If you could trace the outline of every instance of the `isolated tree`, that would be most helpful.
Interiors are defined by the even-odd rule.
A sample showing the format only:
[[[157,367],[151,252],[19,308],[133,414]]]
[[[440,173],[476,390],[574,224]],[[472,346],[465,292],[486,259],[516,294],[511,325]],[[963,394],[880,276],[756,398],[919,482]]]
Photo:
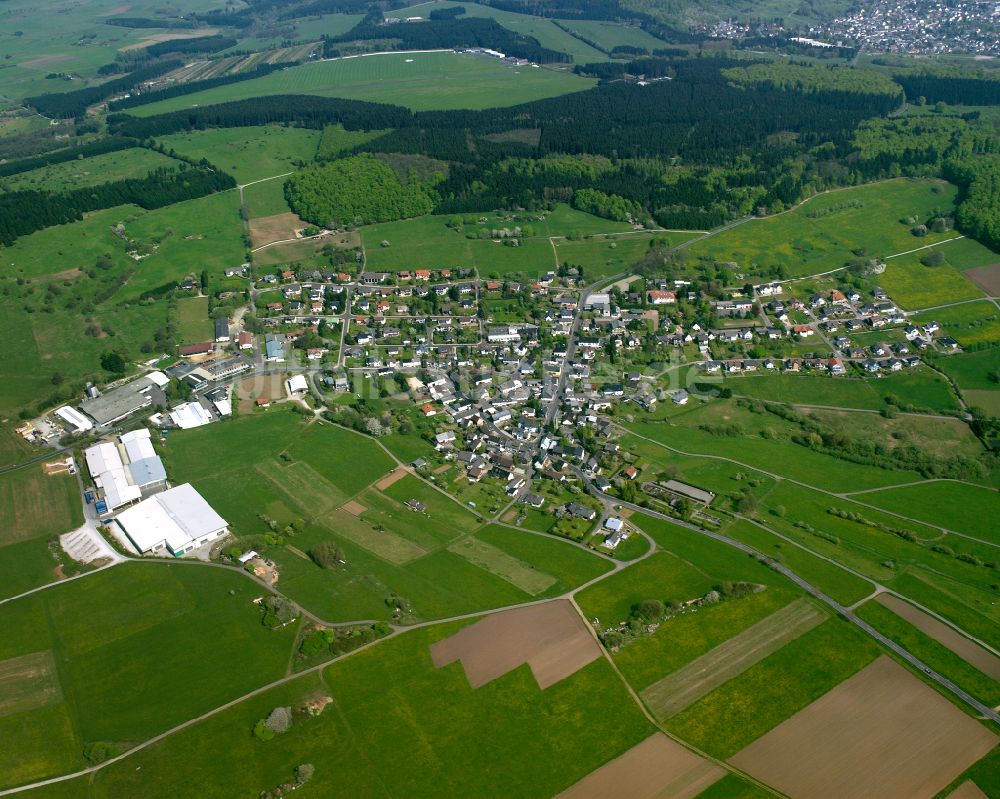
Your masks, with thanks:
[[[647,622],[652,622],[660,620],[664,613],[664,605],[662,601],[655,599],[646,599],[639,603],[636,610],[636,615]]]

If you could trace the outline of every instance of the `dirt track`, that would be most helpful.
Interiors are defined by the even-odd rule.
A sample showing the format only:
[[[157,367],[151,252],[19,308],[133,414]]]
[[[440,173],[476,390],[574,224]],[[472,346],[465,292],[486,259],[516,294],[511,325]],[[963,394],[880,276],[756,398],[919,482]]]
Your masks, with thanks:
[[[556,600],[547,603],[500,612],[489,616],[432,645],[431,653],[434,664],[438,669],[460,659],[472,688],[477,688],[527,663],[540,687],[544,689],[569,676],[601,656],[600,648],[592,634],[568,600]]]
[[[780,609],[681,668],[646,688],[641,695],[653,714],[661,720],[676,714],[727,681],[740,674],[790,641],[809,631],[828,617],[817,606],[805,599],[799,599]]]
[[[698,795],[721,778],[725,772],[721,767],[699,757],[660,733],[656,733],[620,756],[591,773],[574,785],[557,795],[555,799],[604,799],[608,797],[620,797],[624,799],[689,799]]]
[[[405,467],[398,467],[388,475],[375,483],[375,488],[382,491],[401,479],[409,473]]]
[[[930,799],[997,744],[998,737],[890,658],[883,656],[733,756],[729,762],[796,799],[870,799],[874,797],[905,797],[909,799]]]
[[[881,593],[874,599],[879,603],[939,643],[944,646],[993,679],[1000,682],[1000,659],[958,633],[950,627],[893,595],[886,593]]]

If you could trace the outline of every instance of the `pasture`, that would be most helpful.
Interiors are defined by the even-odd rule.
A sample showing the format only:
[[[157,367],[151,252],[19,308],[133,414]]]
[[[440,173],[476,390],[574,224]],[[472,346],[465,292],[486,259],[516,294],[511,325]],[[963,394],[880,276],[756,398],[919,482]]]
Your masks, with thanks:
[[[997,736],[892,660],[883,656],[730,759],[732,763],[794,798],[823,794],[851,799],[878,796],[932,797],[997,744]]]
[[[284,196],[284,178],[278,178],[271,180],[266,180],[247,186],[243,191],[243,202],[247,209],[252,220],[279,215],[290,215],[290,209]],[[294,238],[294,229],[291,235],[285,235],[280,238]],[[254,245],[258,246],[266,241],[258,242],[255,237]],[[304,223],[300,223],[298,227],[305,227]]]
[[[129,178],[142,178],[154,169],[179,167],[179,161],[148,149],[139,147],[47,166],[2,179],[9,190],[45,190],[61,192]]]
[[[243,184],[293,171],[297,162],[310,163],[316,154],[320,136],[318,131],[295,127],[273,126],[254,126],[248,127],[219,128],[179,133],[164,136],[156,139],[168,152],[172,150],[189,158],[205,159]]]
[[[1000,310],[993,301],[984,300],[920,313],[912,317],[914,324],[924,324],[934,321],[940,323],[941,329],[937,336],[945,335],[953,337],[961,346],[966,348],[978,345],[988,345],[1000,341]]]
[[[953,208],[956,187],[938,182],[897,179],[822,194],[787,212],[768,218],[751,220],[719,234],[693,244],[686,250],[688,257],[737,262],[743,270],[755,274],[769,274],[771,269],[780,267],[788,277],[806,276],[841,268],[854,257],[853,251],[861,249],[870,257],[882,258],[954,237],[955,233],[931,234],[918,238],[909,233],[911,226],[899,220],[910,217],[923,221],[936,212],[950,214]]]
[[[34,691],[0,718],[0,770],[4,787],[83,765],[82,751],[87,742],[137,742],[282,675],[295,638],[294,628],[274,632],[263,627],[253,600],[262,590],[239,574],[185,564],[130,563],[0,606],[0,620],[6,633],[0,645],[0,661],[8,665],[28,662],[24,657],[51,650],[52,668],[34,680]]]
[[[827,613],[805,598],[796,600],[735,635],[684,666],[645,688],[640,695],[656,718],[663,720],[675,715],[729,680],[734,678],[782,647],[815,627],[827,618]]]
[[[943,243],[933,250],[922,251],[889,260],[885,271],[877,277],[878,283],[900,307],[906,310],[914,310],[983,297],[982,290],[948,262],[938,266],[925,266],[920,260],[935,249],[948,257],[951,247],[965,240],[960,239]]]
[[[560,20],[561,24],[604,50],[610,50],[617,46],[629,46],[643,48],[651,52],[656,49],[665,47],[665,42],[657,38],[641,28],[598,20]]]
[[[435,669],[429,647],[460,629],[452,624],[413,631],[333,664],[320,676],[306,676],[249,700],[177,734],[96,775],[95,792],[108,796],[141,794],[151,799],[175,796],[177,763],[184,762],[185,780],[209,795],[254,795],[286,779],[295,763],[310,762],[317,768],[307,791],[325,795],[437,797],[447,796],[551,796],[572,785],[607,761],[629,750],[654,732],[606,662],[600,658],[543,691],[525,666],[472,690],[460,664]],[[335,703],[318,717],[308,718],[271,742],[260,743],[249,732],[256,721],[278,705],[300,706],[305,698],[320,693],[332,696]],[[525,740],[545,751],[545,757],[525,757]],[[491,730],[489,747],[470,730]],[[204,747],[205,740],[219,741],[220,746]]]
[[[765,733],[813,702],[876,658],[879,650],[874,642],[845,621],[832,618],[789,643],[690,706],[666,722],[667,729],[694,745],[718,757],[729,758]]]
[[[940,482],[926,482],[920,485],[883,490],[862,495],[859,499],[875,506],[989,541],[1000,546],[1000,530],[997,530],[996,519],[1000,518],[1000,493],[993,489],[957,482],[944,481]]]
[[[130,110],[135,116],[147,116],[195,107],[254,97],[285,94],[306,94],[362,100],[400,105],[415,110],[479,109],[517,104],[590,88],[596,81],[569,73],[542,68],[510,67],[489,58],[449,52],[397,53],[323,61],[282,70],[263,77],[144,105]]]
[[[944,372],[952,378],[963,392],[968,390],[985,391],[1000,391],[1000,384],[989,377],[992,372],[1000,377],[1000,348],[991,348],[980,351],[968,352],[937,359],[934,366]]]

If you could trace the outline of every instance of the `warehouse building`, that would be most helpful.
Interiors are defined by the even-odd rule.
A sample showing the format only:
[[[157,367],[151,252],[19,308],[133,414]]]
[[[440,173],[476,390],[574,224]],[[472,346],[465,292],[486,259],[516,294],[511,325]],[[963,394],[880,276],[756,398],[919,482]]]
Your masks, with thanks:
[[[85,449],[84,454],[89,472],[109,513],[139,500],[143,496],[165,485],[167,477],[163,463],[154,451],[149,430],[142,428],[123,434],[117,441],[104,441]]]
[[[152,404],[151,390],[155,387],[161,388],[170,382],[163,372],[156,371],[131,381],[124,385],[107,392],[84,400],[80,405],[80,409],[100,426],[111,425]]]
[[[115,524],[139,553],[157,555],[169,554],[178,557],[191,552],[195,548],[219,539],[228,533],[228,524],[190,484],[183,484],[153,496],[124,511],[116,517]]]

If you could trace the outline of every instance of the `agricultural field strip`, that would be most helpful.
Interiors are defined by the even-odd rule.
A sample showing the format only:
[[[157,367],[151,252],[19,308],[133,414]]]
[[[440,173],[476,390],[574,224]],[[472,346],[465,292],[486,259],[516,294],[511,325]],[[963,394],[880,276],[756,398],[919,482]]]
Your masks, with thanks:
[[[737,676],[787,643],[809,631],[827,618],[827,614],[808,599],[801,598],[775,612],[645,689],[640,694],[655,716],[661,721],[683,710],[725,682]]]
[[[911,605],[893,594],[882,592],[875,597],[874,601],[891,611],[943,646],[947,648],[996,681],[1000,681],[1000,656],[981,647],[973,641],[962,636],[949,626],[942,623],[938,619]]]
[[[930,679],[936,682],[986,718],[1000,724],[1000,714],[994,709],[985,705],[967,692],[932,669],[904,648],[882,634],[865,621],[859,618],[846,607],[808,582],[782,563],[768,560],[770,567],[830,607],[879,643],[893,652],[912,666],[921,671]],[[750,546],[720,533],[715,532],[621,499],[604,494],[593,487],[591,492],[603,499],[639,514],[644,514],[688,529],[737,549],[753,557],[766,558],[762,553]]]
[[[684,456],[726,461],[741,467],[761,473],[777,481],[783,481],[840,499],[851,499],[855,504],[911,522],[936,529],[944,533],[992,547],[1000,547],[997,543],[988,541],[918,519],[880,508],[852,498],[852,494],[857,492],[840,493],[817,487],[793,478],[787,477],[734,459],[719,455],[684,451],[643,435],[619,424],[612,420],[612,425],[620,431]],[[897,484],[881,487],[886,489],[900,487],[904,485],[915,485],[911,480],[904,484]]]

